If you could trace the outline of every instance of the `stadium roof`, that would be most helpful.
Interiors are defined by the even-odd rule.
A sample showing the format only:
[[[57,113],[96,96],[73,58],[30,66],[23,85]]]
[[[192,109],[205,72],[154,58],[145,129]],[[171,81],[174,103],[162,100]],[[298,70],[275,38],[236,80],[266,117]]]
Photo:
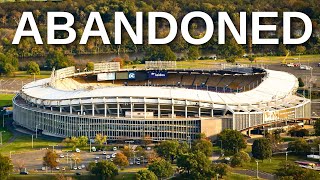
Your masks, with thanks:
[[[67,91],[53,88],[48,85],[50,79],[44,79],[29,83],[23,87],[22,92],[26,95],[37,99],[50,100],[65,100],[74,99],[74,100],[86,98],[113,97],[138,97],[170,99],[182,99],[203,102],[208,102],[218,104],[238,105],[239,104],[260,104],[260,103],[273,101],[276,99],[280,99],[292,94],[298,86],[297,78],[293,75],[285,72],[270,70],[266,70],[267,74],[262,82],[255,88],[248,91],[237,93],[222,93],[203,90],[188,89],[175,87],[164,87],[130,86],[122,86],[106,87],[89,90],[81,90]]]

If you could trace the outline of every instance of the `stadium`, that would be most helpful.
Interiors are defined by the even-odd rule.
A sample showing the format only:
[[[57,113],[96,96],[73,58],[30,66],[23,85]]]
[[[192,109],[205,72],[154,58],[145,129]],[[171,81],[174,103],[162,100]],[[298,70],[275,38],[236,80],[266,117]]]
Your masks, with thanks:
[[[298,81],[296,77],[289,73],[254,67],[245,67],[233,66],[210,70],[175,69],[175,62],[146,62],[146,69],[121,69],[119,62],[95,63],[93,71],[80,72],[74,67],[70,67],[53,71],[50,78],[38,80],[24,85],[20,91],[13,100],[14,109],[13,118],[16,124],[33,131],[51,136],[61,137],[82,136],[94,137],[99,133],[107,136],[109,140],[138,140],[149,139],[153,141],[158,141],[170,139],[183,140],[191,140],[196,138],[199,133],[203,133],[208,137],[214,139],[218,133],[227,128],[242,131],[277,122],[285,122],[310,117],[311,109],[310,100],[295,93],[298,87]]]

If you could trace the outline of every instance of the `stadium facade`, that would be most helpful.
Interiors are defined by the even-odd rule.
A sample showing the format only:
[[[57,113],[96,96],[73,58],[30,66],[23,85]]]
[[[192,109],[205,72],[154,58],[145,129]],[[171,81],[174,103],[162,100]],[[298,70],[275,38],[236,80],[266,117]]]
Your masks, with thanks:
[[[204,133],[209,137],[213,138],[224,129],[228,128],[238,130],[244,130],[270,123],[287,121],[310,117],[311,111],[310,100],[295,94],[298,87],[297,78],[292,74],[260,68],[246,67],[236,67],[217,70],[196,70],[168,69],[162,64],[162,70],[155,70],[150,66],[143,70],[121,70],[118,63],[100,63],[94,65],[94,71],[77,73],[75,67],[70,67],[54,71],[50,78],[35,81],[25,85],[13,100],[14,108],[13,118],[17,125],[52,136],[62,137],[79,136],[87,136],[91,138],[100,133],[107,136],[108,140],[147,139],[158,141],[170,139],[185,140],[195,139],[199,133]]]

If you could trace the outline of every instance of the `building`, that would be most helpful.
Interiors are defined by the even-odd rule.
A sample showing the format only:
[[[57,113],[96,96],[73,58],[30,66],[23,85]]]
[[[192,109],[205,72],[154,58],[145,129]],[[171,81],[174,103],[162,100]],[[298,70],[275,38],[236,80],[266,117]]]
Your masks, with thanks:
[[[28,129],[52,136],[62,137],[79,136],[87,136],[91,138],[100,133],[107,136],[109,140],[124,140],[131,139],[135,140],[149,138],[154,141],[158,141],[170,139],[183,140],[195,139],[199,133],[204,133],[209,137],[213,138],[224,129],[228,128],[240,131],[267,124],[310,117],[310,100],[295,94],[299,84],[297,78],[292,74],[260,68],[246,67],[235,67],[216,70],[182,70],[177,69],[155,70],[122,70],[117,63],[95,64],[94,71],[77,73],[74,66],[54,71],[50,78],[35,81],[25,85],[13,100],[14,108],[13,118],[17,124]]]

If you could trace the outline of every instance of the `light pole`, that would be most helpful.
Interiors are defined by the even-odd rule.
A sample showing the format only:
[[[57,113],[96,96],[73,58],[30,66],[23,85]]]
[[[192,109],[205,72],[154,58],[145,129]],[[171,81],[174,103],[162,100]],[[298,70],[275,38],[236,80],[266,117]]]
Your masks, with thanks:
[[[222,140],[218,140],[221,142],[220,144],[221,152],[221,157],[223,153],[222,154],[223,151],[222,146]]]
[[[258,161],[256,161],[257,167],[257,171],[256,175],[257,179],[259,179],[258,172]]]
[[[0,131],[0,135],[1,139],[0,144],[1,145],[3,144],[2,140],[3,141],[2,137],[2,133],[6,131]]]
[[[319,162],[320,160],[320,143],[319,145]]]
[[[59,145],[50,145],[48,146],[52,146],[53,151],[54,151],[54,147]]]
[[[188,139],[189,149],[191,149],[191,136],[187,136]]]
[[[218,180],[219,176],[218,172],[216,175],[216,179]]]
[[[32,141],[32,149],[33,147],[33,135],[31,135]]]
[[[2,118],[3,116],[2,121],[3,127],[5,127],[5,121],[4,117],[5,113],[4,115],[3,113]],[[3,109],[3,111],[4,111],[4,110]]]
[[[14,152],[16,151],[11,151],[9,152],[10,154],[9,158],[10,157],[11,160],[11,156],[13,152]]]

